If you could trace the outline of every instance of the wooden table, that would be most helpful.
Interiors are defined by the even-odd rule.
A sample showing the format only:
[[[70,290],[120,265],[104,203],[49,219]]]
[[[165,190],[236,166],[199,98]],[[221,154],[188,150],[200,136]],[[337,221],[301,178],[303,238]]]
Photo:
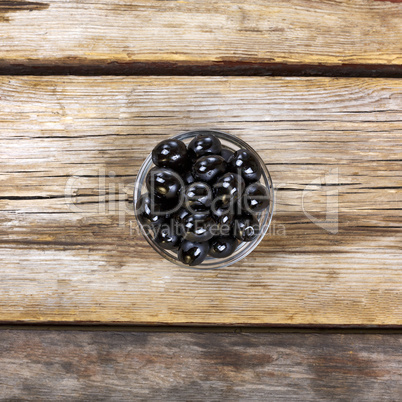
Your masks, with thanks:
[[[0,322],[0,398],[59,400],[268,400],[399,400],[402,393],[402,361],[400,327],[402,323],[402,6],[400,0],[278,1],[107,1],[100,3],[74,0],[41,2],[0,0]],[[158,141],[192,129],[215,129],[228,132],[250,143],[265,160],[275,185],[276,199],[274,219],[269,232],[255,251],[240,263],[215,271],[196,271],[173,266],[155,253],[138,233],[132,210],[132,191],[140,165]]]

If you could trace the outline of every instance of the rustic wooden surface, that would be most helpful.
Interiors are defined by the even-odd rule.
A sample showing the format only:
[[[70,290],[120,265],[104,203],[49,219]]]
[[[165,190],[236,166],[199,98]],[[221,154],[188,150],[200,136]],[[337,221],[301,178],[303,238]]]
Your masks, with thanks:
[[[81,332],[0,331],[0,393],[2,400],[81,401],[117,400],[121,401],[144,400],[192,401],[197,400],[241,401],[245,400],[326,401],[398,401],[402,392],[402,335],[256,334],[171,333]]]
[[[400,0],[358,0],[320,1],[294,0],[270,1],[256,0],[245,2],[240,0],[204,1],[190,0],[184,1],[128,0],[93,2],[77,0],[69,1],[13,1],[0,2],[0,66],[43,65],[96,65],[140,63],[214,64],[247,63],[327,65],[349,65],[354,64],[402,67],[402,7]]]
[[[92,2],[78,0],[46,1],[0,1],[0,115],[0,322],[12,323],[19,331],[0,328],[0,400],[219,400],[400,401],[402,378],[401,335],[389,334],[268,333],[242,328],[253,333],[217,333],[219,324],[402,325],[402,213],[402,81],[387,79],[311,79],[120,77],[116,75],[305,75],[402,77],[402,0],[254,1],[114,1]],[[157,256],[136,232],[132,211],[132,185],[141,162],[158,140],[194,128],[223,129],[252,143],[267,163],[276,185],[277,203],[272,232],[248,258],[235,266],[213,272],[198,272],[174,267]],[[34,322],[152,324],[147,330],[160,331],[153,324],[215,324],[205,333],[189,325],[186,333],[116,332],[20,331]],[[15,74],[55,75],[78,74],[98,77],[19,77]],[[339,224],[310,221],[325,219],[327,209],[338,209],[338,216],[327,216]]]
[[[389,79],[152,77],[22,77],[2,76],[0,80],[0,195],[0,320],[4,322],[108,322],[190,324],[317,324],[402,325],[402,259],[401,242],[402,80]],[[133,229],[132,190],[136,174],[144,158],[160,139],[194,128],[220,129],[237,135],[251,144],[266,161],[278,191],[273,230],[250,256],[233,266],[215,271],[201,272],[174,266],[159,257]],[[337,233],[328,232],[334,225],[321,227],[310,221],[305,212],[325,220],[328,205],[332,208],[337,198],[339,208]],[[66,187],[72,198],[65,199]]]

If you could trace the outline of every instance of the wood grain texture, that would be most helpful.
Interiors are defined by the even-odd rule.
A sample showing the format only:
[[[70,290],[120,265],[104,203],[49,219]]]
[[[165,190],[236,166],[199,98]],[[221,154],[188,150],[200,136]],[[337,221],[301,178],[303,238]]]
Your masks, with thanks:
[[[0,211],[0,320],[6,322],[103,322],[201,324],[303,324],[402,325],[401,174],[402,148],[402,81],[390,79],[269,78],[145,77],[0,77]],[[144,159],[158,141],[181,132],[197,128],[220,129],[238,136],[252,145],[266,162],[276,187],[276,208],[271,232],[250,256],[233,266],[215,271],[202,272],[176,267],[160,258],[136,232],[132,207],[132,191],[136,173]],[[310,221],[325,220],[328,207],[338,201],[338,233],[329,232],[334,226]]]
[[[33,2],[13,0],[0,5],[1,65],[63,65],[72,65],[144,62],[162,62],[184,64],[198,64],[241,63],[248,62],[320,65],[363,64],[402,66],[402,6],[400,2],[371,0],[341,0],[313,1],[309,0],[271,1],[255,0],[247,2],[238,0],[206,1],[161,1],[151,0],[137,1],[127,0],[94,2],[73,0]]]
[[[326,401],[398,401],[402,392],[402,372],[401,335],[261,334],[207,334],[100,332],[62,332],[0,331],[0,393],[3,400],[80,401],[117,400],[121,401],[142,400],[193,401],[197,400],[241,401],[245,400]]]

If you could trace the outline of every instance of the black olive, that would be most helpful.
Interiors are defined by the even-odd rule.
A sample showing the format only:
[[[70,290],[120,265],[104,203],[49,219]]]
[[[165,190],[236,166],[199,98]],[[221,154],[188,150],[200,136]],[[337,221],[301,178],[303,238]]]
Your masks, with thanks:
[[[188,154],[191,159],[195,160],[205,155],[220,155],[222,148],[220,140],[216,137],[209,131],[197,131],[196,137],[189,143],[188,148]]]
[[[152,154],[152,159],[155,165],[159,167],[169,168],[178,171],[184,168],[182,166],[186,166],[188,162],[188,158],[186,145],[182,141],[175,139],[168,139],[161,142],[153,149]]]
[[[217,225],[216,230],[213,231],[214,236],[229,236],[232,226],[234,219],[234,215],[233,213],[228,211],[228,212],[224,213],[220,216],[219,217],[215,217],[212,215]]]
[[[249,242],[255,239],[258,235],[260,231],[259,221],[252,215],[246,215],[244,214],[236,219],[234,222],[234,233],[235,237],[241,241]]]
[[[175,233],[180,236],[184,236],[187,232],[186,223],[186,219],[191,216],[192,216],[197,220],[201,221],[205,219],[210,217],[210,211],[208,210],[201,211],[196,211],[193,213],[186,209],[187,208],[181,207],[177,212],[173,214],[172,220],[172,224],[174,228]]]
[[[184,208],[180,208],[177,212],[173,214],[171,223],[174,229],[175,234],[179,235],[180,236],[184,236],[185,232],[184,221],[187,216],[191,215],[190,211]]]
[[[197,242],[204,242],[210,240],[213,236],[214,232],[213,232],[216,228],[216,224],[214,220],[208,212],[201,211],[187,216],[183,221],[185,233],[184,234],[184,239],[187,240]]]
[[[140,221],[144,225],[153,225],[151,226],[159,225],[165,222],[167,217],[163,208],[163,205],[153,203],[149,194],[146,193],[141,195],[141,196],[138,200],[136,205],[136,209],[137,215]]]
[[[161,201],[159,202],[171,203],[178,199],[180,194],[180,191],[182,187],[182,180],[179,175],[172,170],[164,168],[153,167],[149,172],[146,178],[146,185],[149,192],[154,194],[157,200]]]
[[[209,242],[194,242],[185,240],[181,243],[178,254],[178,259],[183,263],[190,266],[193,266],[201,264],[207,256],[209,249]]]
[[[240,175],[233,173],[226,173],[217,180],[213,187],[215,197],[220,199],[224,205],[234,202],[241,196],[243,192],[245,187],[245,183],[243,179]]]
[[[165,249],[170,250],[176,249],[179,247],[181,239],[175,232],[171,224],[165,223],[158,227],[156,227],[154,231],[155,235],[154,240],[156,244]]]
[[[229,163],[231,171],[232,171],[241,175],[247,183],[255,182],[259,180],[262,173],[262,169],[260,164],[258,160],[254,156],[251,152],[245,149],[240,149],[235,152]]]
[[[208,209],[211,205],[213,199],[213,195],[211,187],[207,184],[203,182],[194,182],[186,187],[184,191],[184,204],[187,209],[192,210],[203,210]]]
[[[191,184],[195,182],[195,180],[192,174],[191,169],[186,171],[182,174],[182,178],[183,178],[185,184]]]
[[[210,210],[211,210],[211,216],[216,220],[223,215],[229,214],[234,215],[241,215],[243,210],[242,205],[242,197],[238,198],[240,199],[235,200],[231,200],[228,204],[224,204],[219,198],[214,198],[213,202],[212,202]]]
[[[198,180],[203,181],[209,183],[213,183],[215,180],[226,172],[227,164],[225,160],[221,156],[217,155],[212,155],[208,156],[203,156],[198,159],[194,164],[192,172],[194,177]]]
[[[259,183],[251,183],[246,189],[243,196],[244,200],[244,207],[246,211],[250,214],[260,212],[269,207],[270,201],[270,196],[269,191],[266,187]]]
[[[184,208],[180,208],[173,216],[173,218],[177,223],[182,224],[184,220],[187,216],[191,215],[190,211]]]
[[[210,211],[213,218],[217,223],[222,223],[223,220],[228,220],[228,218],[221,218],[227,216],[231,218],[237,215],[241,215],[242,213],[241,199],[234,202],[230,202],[229,204],[224,204],[218,199],[214,199],[211,205]]]
[[[224,258],[230,256],[236,249],[239,241],[235,238],[227,236],[228,237],[219,236],[221,237],[214,237],[210,242],[210,247],[209,256],[216,258]]]
[[[221,156],[227,161],[225,162],[229,162],[230,158],[234,155],[234,152],[226,148],[222,148],[221,152]]]

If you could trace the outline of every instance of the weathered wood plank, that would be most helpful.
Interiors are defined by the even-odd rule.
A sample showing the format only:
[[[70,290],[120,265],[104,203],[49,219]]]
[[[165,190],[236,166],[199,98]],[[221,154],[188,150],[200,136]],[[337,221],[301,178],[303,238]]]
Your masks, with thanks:
[[[137,400],[208,400],[231,401],[245,400],[328,401],[398,401],[402,392],[402,337],[398,335],[270,334],[163,333],[97,332],[66,332],[0,331],[0,394],[4,400],[50,400],[67,401],[118,400],[122,401]]]
[[[147,77],[0,77],[0,211],[0,320],[32,322],[92,322],[242,324],[317,324],[402,325],[401,174],[402,146],[402,81],[387,79],[197,78]],[[132,192],[135,176],[144,158],[160,139],[194,128],[220,129],[237,135],[251,144],[267,163],[277,189],[277,202],[272,231],[249,257],[234,266],[216,271],[202,272],[176,267],[160,258],[136,232],[132,210]],[[314,220],[325,220],[329,201],[338,199],[338,228]],[[121,203],[112,203],[120,194]]]
[[[246,2],[238,0],[202,1],[190,0],[186,1],[128,0],[94,2],[84,1],[15,1],[0,3],[0,26],[1,32],[0,55],[0,66],[43,65],[97,65],[141,63],[176,63],[180,65],[213,65],[222,63],[229,66],[233,63],[247,63],[329,65],[389,65],[402,66],[402,6],[399,1],[359,0],[324,1],[290,0],[261,1],[257,0]]]

